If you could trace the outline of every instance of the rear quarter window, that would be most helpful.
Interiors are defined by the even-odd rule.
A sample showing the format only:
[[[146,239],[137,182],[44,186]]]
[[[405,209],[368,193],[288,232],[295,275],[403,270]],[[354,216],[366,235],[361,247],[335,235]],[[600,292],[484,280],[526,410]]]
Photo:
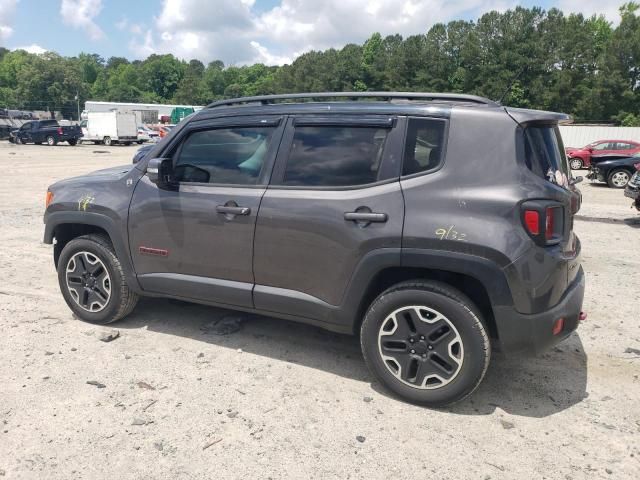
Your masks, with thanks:
[[[569,186],[569,168],[562,139],[559,130],[557,126],[530,126],[525,129],[525,159],[527,167],[535,174],[553,183],[566,188]]]

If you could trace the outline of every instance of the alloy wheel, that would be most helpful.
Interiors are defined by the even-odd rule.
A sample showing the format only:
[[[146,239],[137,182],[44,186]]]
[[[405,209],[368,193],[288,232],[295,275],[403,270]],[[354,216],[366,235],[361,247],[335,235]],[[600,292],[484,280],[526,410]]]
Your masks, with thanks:
[[[83,309],[90,312],[95,313],[104,309],[108,303],[111,296],[111,280],[105,264],[95,255],[89,252],[82,251],[73,255],[67,264],[66,271],[66,284],[69,292],[75,303]]]
[[[392,312],[381,324],[378,335],[378,349],[386,368],[399,380],[407,385],[419,389],[435,389],[445,386],[456,378],[463,364],[464,348],[461,336],[451,321],[438,311],[426,306],[407,306]]]
[[[581,160],[578,158],[574,158],[570,160],[570,165],[571,169],[576,170],[580,169],[583,165]]]
[[[613,174],[611,178],[612,183],[617,187],[620,188],[625,187],[628,182],[630,178],[630,177],[628,173],[623,171],[618,171]]]

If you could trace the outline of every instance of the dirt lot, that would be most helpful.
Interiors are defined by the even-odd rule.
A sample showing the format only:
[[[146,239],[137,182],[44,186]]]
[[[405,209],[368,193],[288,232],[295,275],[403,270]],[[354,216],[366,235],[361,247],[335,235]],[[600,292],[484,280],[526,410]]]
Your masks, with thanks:
[[[280,320],[247,317],[241,330],[225,337],[202,332],[201,325],[230,312],[160,300],[142,300],[131,317],[115,325],[121,336],[108,344],[98,339],[107,329],[75,321],[59,293],[50,246],[41,243],[43,201],[47,185],[61,178],[129,162],[135,147],[14,146],[2,141],[0,145],[0,359],[0,477],[41,479],[106,478],[231,478],[520,479],[638,478],[640,467],[640,316],[637,297],[640,286],[639,216],[619,191],[583,183],[584,205],[575,227],[582,239],[588,286],[585,308],[590,317],[570,339],[541,358],[518,360],[495,355],[484,383],[472,398],[450,409],[435,411],[409,405],[393,398],[371,379],[360,355],[357,340]],[[86,382],[100,382],[104,389]]]

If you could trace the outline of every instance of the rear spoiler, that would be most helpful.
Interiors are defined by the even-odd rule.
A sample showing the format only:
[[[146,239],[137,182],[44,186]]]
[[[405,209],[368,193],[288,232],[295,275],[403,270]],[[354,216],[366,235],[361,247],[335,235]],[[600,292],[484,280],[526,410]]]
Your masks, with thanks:
[[[539,110],[505,107],[505,112],[519,124],[525,124],[533,122],[561,124],[569,124],[573,122],[572,118],[569,114]]]

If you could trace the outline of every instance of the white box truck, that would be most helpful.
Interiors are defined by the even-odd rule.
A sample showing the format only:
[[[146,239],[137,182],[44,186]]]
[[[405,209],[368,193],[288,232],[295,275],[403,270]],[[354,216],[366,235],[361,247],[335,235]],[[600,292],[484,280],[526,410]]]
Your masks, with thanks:
[[[102,143],[107,146],[120,143],[127,145],[138,141],[137,123],[135,114],[131,113],[122,113],[115,111],[109,112],[87,112],[87,119],[82,121],[81,125],[83,133],[82,142],[92,141],[95,143]]]

